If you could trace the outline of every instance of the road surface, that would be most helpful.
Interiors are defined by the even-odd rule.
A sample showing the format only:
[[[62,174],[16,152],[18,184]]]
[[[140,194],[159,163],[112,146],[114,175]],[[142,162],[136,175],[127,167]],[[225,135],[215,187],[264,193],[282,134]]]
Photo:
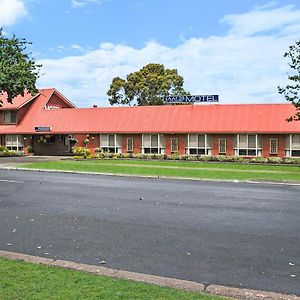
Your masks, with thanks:
[[[50,173],[27,171],[0,170],[0,249],[10,251],[92,264],[97,265],[105,262],[105,266],[119,269],[228,286],[265,290],[300,295],[300,187],[292,186],[259,185],[238,183],[228,183],[170,180],[160,180],[136,178]]]

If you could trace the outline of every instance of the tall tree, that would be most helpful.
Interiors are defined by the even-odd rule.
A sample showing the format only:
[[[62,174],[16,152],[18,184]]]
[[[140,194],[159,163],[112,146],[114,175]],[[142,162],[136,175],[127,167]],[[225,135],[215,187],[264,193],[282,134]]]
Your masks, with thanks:
[[[13,103],[13,98],[19,95],[23,96],[25,91],[27,91],[33,94],[37,92],[36,86],[36,82],[39,76],[39,72],[41,65],[36,64],[33,58],[31,58],[31,53],[27,53],[26,50],[27,46],[31,43],[22,38],[22,39],[17,38],[14,34],[12,38],[8,38],[3,35],[2,28],[0,28],[0,107],[4,103],[2,97],[5,91],[8,96],[4,98],[10,103]]]
[[[293,71],[293,75],[288,75],[289,84],[284,87],[278,86],[279,93],[284,95],[287,101],[291,102],[296,108],[296,112],[295,115],[288,118],[288,121],[292,121],[295,120],[300,121],[300,40],[293,45],[289,46],[289,51],[284,54],[284,57],[288,58],[289,65]]]
[[[150,105],[160,105],[164,104],[163,100],[165,96],[176,95],[186,95],[190,94],[183,89],[183,77],[179,75],[176,69],[167,69],[161,64],[150,63],[138,71],[128,74],[126,80],[119,77],[114,77],[107,93],[111,105],[117,104],[126,105],[130,105],[135,101],[139,106]]]

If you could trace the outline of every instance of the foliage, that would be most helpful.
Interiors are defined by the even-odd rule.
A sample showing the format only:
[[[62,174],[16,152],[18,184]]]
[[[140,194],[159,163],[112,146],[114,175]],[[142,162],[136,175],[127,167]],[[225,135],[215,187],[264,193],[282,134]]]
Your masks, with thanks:
[[[290,66],[294,73],[288,76],[289,82],[285,87],[278,87],[279,93],[284,95],[287,101],[291,102],[296,108],[296,112],[294,116],[289,117],[287,120],[290,121],[296,120],[300,121],[300,40],[293,45],[289,46],[289,51],[284,54],[284,57],[288,58],[289,62],[289,66]]]
[[[119,77],[113,78],[109,91],[107,93],[111,105],[117,104],[122,105],[130,105],[131,103],[136,101],[139,106],[150,105],[163,105],[163,97],[171,95],[185,95],[190,94],[183,89],[183,77],[179,75],[176,69],[167,69],[161,64],[150,63],[138,71],[128,74],[125,80]]]
[[[90,155],[90,150],[88,148],[82,147],[73,147],[72,150],[73,154],[76,156],[84,158],[88,158]]]
[[[87,137],[83,142],[86,147],[89,143],[89,139]]]
[[[108,151],[104,151],[100,148],[95,148],[94,150],[95,154],[86,156],[87,157],[97,159],[127,159],[150,160],[169,160],[173,161],[175,160],[186,161],[205,162],[228,163],[251,164],[293,164],[297,165],[300,164],[300,158],[294,157],[271,157],[267,158],[261,157],[247,157],[237,156],[215,155],[214,156],[208,155],[183,155],[178,153],[174,153],[170,155],[162,154],[144,154],[140,153],[136,154],[132,153],[111,153]],[[75,153],[77,156],[73,158],[82,158],[81,154],[83,147],[74,147],[80,149]]]
[[[8,150],[5,146],[1,146],[0,144],[0,157],[18,156],[20,155],[20,154],[14,151]]]
[[[27,149],[28,153],[33,153],[33,147],[32,146],[28,146]]]
[[[70,137],[69,140],[71,146],[74,146],[77,142],[78,144],[78,140],[72,137]]]
[[[4,100],[1,100],[1,96],[5,91],[7,94],[7,102],[12,103],[14,97],[18,95],[24,96],[24,92],[27,91],[34,94],[38,91],[35,86],[38,78],[41,65],[36,64],[29,54],[25,52],[27,46],[32,43],[26,41],[25,39],[18,39],[15,35],[11,38],[4,37],[1,27],[0,29],[0,106],[2,106]]]

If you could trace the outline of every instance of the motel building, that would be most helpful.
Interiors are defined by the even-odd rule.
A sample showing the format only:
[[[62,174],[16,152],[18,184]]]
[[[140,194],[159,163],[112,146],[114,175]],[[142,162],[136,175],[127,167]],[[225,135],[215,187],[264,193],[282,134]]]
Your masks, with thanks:
[[[84,146],[84,140],[89,139],[88,147],[93,154],[95,147],[113,153],[170,154],[175,153],[193,155],[234,155],[246,157],[300,157],[300,122],[287,122],[286,119],[295,113],[295,107],[289,103],[277,104],[221,104],[217,103],[207,104],[121,107],[107,107],[77,108],[56,89],[42,89],[34,96],[28,94],[14,98],[13,105],[4,100],[3,105],[0,109],[0,144],[11,150],[28,152],[28,147],[31,146],[35,155],[70,155],[72,146],[72,140],[78,140],[77,146]]]

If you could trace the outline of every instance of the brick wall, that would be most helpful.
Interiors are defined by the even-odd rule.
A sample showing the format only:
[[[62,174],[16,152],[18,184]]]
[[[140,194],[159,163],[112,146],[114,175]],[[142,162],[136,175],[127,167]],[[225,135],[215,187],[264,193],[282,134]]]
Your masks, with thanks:
[[[142,141],[142,135],[140,134],[124,134],[126,135],[122,135],[122,153],[127,153],[127,138],[133,138],[133,153],[137,154],[140,153],[141,153]]]
[[[285,149],[286,135],[278,135],[274,134],[272,135],[263,135],[262,138],[262,151],[263,151],[262,155],[265,157],[285,157]],[[277,155],[275,154],[270,154],[270,139],[278,139],[278,151]]]
[[[84,146],[84,140],[88,138],[89,140],[89,142],[87,146],[90,150],[93,155],[94,153],[95,148],[99,147],[100,143],[100,134],[74,134],[73,137],[78,140],[78,142],[75,146],[85,147]]]
[[[165,154],[170,155],[171,153],[171,139],[174,138],[178,138],[178,153],[183,155],[185,154],[186,140],[186,135],[184,134],[166,134],[165,137]]]
[[[55,139],[55,143],[53,144],[45,144],[42,142],[38,142],[38,135],[35,135],[32,142],[34,153],[36,155],[68,155],[69,153],[69,149],[68,145],[65,145],[63,140],[61,141],[58,140],[58,136],[56,134]]]
[[[219,139],[221,138],[225,138],[226,140],[226,155],[231,156],[229,155],[234,155],[234,135],[222,134],[218,135],[212,135],[212,155],[219,155]]]
[[[70,108],[70,105],[64,102],[59,96],[54,93],[51,97],[46,106],[57,106],[61,108]]]

